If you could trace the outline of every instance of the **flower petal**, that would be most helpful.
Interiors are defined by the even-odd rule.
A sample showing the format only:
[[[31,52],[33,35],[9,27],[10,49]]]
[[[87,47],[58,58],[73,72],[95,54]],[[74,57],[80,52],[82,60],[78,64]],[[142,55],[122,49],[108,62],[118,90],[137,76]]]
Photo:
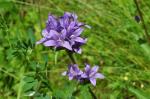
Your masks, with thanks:
[[[74,28],[76,22],[74,21],[70,23],[68,27],[68,31],[69,31]]]
[[[92,66],[92,71],[95,72],[97,72],[99,68],[99,66],[94,66],[93,68]]]
[[[71,74],[67,75],[69,76],[69,80],[71,80],[75,77]]]
[[[69,50],[72,50],[72,48],[70,44],[68,43],[70,42],[64,41],[62,45],[64,47]]]
[[[79,28],[77,29],[72,33],[76,36],[79,36],[83,31],[85,29],[81,28]]]
[[[61,35],[62,39],[65,39],[66,37],[66,33],[67,33],[66,29],[64,29],[61,31]]]
[[[72,13],[72,16],[76,21],[78,17],[75,13]]]
[[[36,42],[36,44],[40,44],[46,41],[46,38],[42,38],[42,39]]]
[[[85,70],[86,72],[90,71],[90,65],[88,64],[84,64],[86,65]]]
[[[42,32],[42,36],[45,37],[48,35],[48,32],[45,28]]]
[[[84,73],[80,76],[83,78],[87,78],[89,77],[85,74],[87,73]]]
[[[85,43],[86,43],[86,40],[80,37],[76,37],[75,40],[76,42]]]
[[[43,43],[45,44],[43,45],[48,46],[55,46],[56,44],[57,43],[53,40],[49,40]]]
[[[96,84],[96,79],[94,78],[90,78],[90,80],[91,84],[95,86]]]
[[[76,53],[81,54],[82,53],[82,49],[80,48],[74,48],[74,50]]]
[[[104,75],[103,75],[100,73],[96,73],[94,76],[94,78],[97,78],[104,79]]]
[[[50,30],[50,34],[52,35],[53,39],[57,40],[57,38],[58,40],[60,35],[57,31],[53,30]]]

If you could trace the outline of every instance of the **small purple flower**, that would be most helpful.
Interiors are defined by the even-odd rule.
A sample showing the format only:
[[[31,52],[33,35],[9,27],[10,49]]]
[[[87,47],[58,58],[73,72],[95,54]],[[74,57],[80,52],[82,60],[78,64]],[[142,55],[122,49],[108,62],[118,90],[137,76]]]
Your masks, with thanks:
[[[100,73],[97,73],[99,68],[99,66],[95,66],[91,68],[90,69],[90,65],[88,64],[86,64],[85,70],[83,74],[82,73],[81,77],[87,79],[91,82],[91,85],[92,83],[95,87],[96,83],[96,79],[98,78],[103,79],[104,77],[105,76]]]
[[[97,78],[101,79],[105,78],[103,77],[105,76],[100,73],[98,73],[99,66],[95,66],[91,68],[90,67],[89,63],[88,65],[87,63],[84,71],[83,73],[82,70],[79,69],[77,64],[73,64],[68,66],[68,70],[62,73],[63,76],[66,76],[66,74],[69,78],[69,80],[75,79],[81,83],[87,82],[91,82],[91,84],[95,86],[96,84],[96,80]]]
[[[84,29],[82,28],[88,26],[80,22],[78,22],[77,17],[77,15],[73,13],[66,12],[62,17],[58,18],[54,17],[56,16],[51,15],[50,14],[46,23],[46,27],[42,32],[42,34],[43,38],[37,42],[37,44],[41,44],[41,42],[44,46],[48,47],[52,47],[60,49],[64,48],[71,51],[79,53],[81,53],[82,49],[81,51],[80,45],[81,46],[86,43],[87,39],[83,38],[80,36]]]
[[[68,66],[68,71],[63,72],[62,76],[63,74],[63,76],[67,75],[69,78],[69,80],[75,79],[79,81],[80,81],[81,77],[81,75],[83,72],[79,69],[77,64],[72,64]]]

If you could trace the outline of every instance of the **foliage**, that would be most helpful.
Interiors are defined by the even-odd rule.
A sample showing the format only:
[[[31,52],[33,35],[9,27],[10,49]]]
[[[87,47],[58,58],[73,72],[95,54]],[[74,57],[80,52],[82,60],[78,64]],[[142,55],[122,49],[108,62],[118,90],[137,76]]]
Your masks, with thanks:
[[[134,16],[139,15],[133,0],[35,0],[0,0],[0,48],[0,99],[26,99],[30,98],[41,99],[51,99],[52,97],[58,99],[91,99],[92,97],[88,90],[88,86],[91,87],[98,99],[123,99],[127,98],[132,99],[150,99],[150,79],[149,81],[150,73],[150,46],[145,37],[144,30],[142,26],[142,22],[137,23],[134,19]],[[78,15],[80,20],[86,23],[92,27],[91,29],[84,31],[83,35],[88,38],[88,43],[82,47],[83,51],[83,55],[76,55],[75,57],[79,64],[83,64],[85,62],[92,64],[97,64],[101,66],[100,71],[107,77],[103,80],[98,80],[95,88],[89,85],[85,86],[80,85],[78,86],[76,82],[70,82],[67,77],[65,78],[61,76],[62,72],[67,69],[67,65],[69,60],[68,57],[64,51],[56,52],[40,45],[36,46],[35,42],[41,38],[41,32],[44,27],[48,13],[53,13],[57,15],[62,15],[65,11],[74,12]],[[139,4],[149,33],[150,29],[148,26],[150,25],[150,0],[139,0]]]

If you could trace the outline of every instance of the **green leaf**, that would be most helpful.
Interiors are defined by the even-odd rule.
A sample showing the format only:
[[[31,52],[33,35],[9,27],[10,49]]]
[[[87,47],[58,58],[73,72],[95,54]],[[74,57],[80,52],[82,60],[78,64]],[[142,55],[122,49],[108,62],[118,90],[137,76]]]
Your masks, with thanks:
[[[149,96],[150,98],[150,95],[143,93],[143,91],[141,91],[141,90],[130,87],[129,90],[131,92],[136,95],[139,99],[148,99]]]
[[[88,85],[83,85],[82,87],[81,85],[80,92],[79,99],[92,99],[91,93],[89,91]]]

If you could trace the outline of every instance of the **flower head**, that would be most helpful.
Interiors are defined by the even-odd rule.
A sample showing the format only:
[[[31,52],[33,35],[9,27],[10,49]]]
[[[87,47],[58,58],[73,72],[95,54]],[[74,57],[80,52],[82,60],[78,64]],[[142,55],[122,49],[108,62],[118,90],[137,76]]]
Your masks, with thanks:
[[[83,71],[79,69],[77,64],[73,64],[75,65],[69,65],[68,67],[68,71],[63,72],[62,76],[63,75],[66,76],[66,74],[69,78],[69,80],[75,79],[81,82],[81,83],[89,81],[87,82],[91,82],[91,84],[95,86],[96,84],[96,80],[97,78],[101,79],[105,78],[103,77],[105,76],[100,73],[98,73],[98,70],[99,66],[95,66],[91,68],[89,64],[86,64],[86,66],[84,72],[81,72]]]
[[[62,74],[65,76],[66,74],[69,78],[69,80],[76,79],[80,81],[81,77],[81,75],[83,72],[79,69],[77,64],[72,64],[68,66],[68,71],[66,71]]]
[[[48,19],[46,23],[46,27],[42,32],[42,34],[43,38],[37,42],[37,44],[41,44],[41,42],[44,46],[48,47],[52,47],[57,48],[57,49],[62,48],[79,53],[81,53],[82,49],[81,51],[80,45],[81,46],[86,43],[87,39],[83,38],[80,36],[84,29],[83,27],[86,26],[86,25],[80,22],[78,22],[77,17],[77,15],[73,13],[65,12],[67,13],[63,13],[65,14],[59,18],[54,17],[56,16],[50,15],[49,14]]]
[[[82,73],[81,77],[84,78],[88,79],[91,83],[92,84],[95,86],[96,84],[96,79],[98,78],[103,79],[104,77],[105,76],[100,73],[98,73],[99,66],[95,66],[91,68],[90,69],[90,65],[88,64],[86,64],[85,70],[83,74]]]

